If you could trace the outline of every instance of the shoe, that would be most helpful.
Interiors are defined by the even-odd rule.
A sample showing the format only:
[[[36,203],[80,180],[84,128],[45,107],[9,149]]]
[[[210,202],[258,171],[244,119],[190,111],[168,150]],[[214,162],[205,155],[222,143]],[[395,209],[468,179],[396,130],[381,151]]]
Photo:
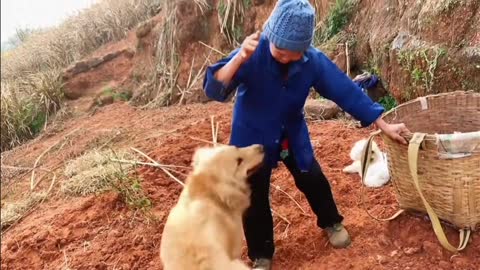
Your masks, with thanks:
[[[252,268],[252,270],[271,270],[272,268],[272,260],[270,259],[264,258],[260,258],[255,260],[254,260]]]
[[[348,232],[341,223],[337,223],[330,227],[325,228],[326,232],[327,232],[330,244],[335,248],[345,248],[349,246],[351,242],[350,236],[349,236]]]

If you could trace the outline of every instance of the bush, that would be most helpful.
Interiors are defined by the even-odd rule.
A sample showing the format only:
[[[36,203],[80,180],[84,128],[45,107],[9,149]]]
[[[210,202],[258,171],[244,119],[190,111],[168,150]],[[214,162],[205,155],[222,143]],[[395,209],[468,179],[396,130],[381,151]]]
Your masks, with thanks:
[[[332,7],[319,30],[316,34],[316,44],[320,44],[328,41],[337,34],[345,27],[349,20],[352,12],[358,1],[356,0],[336,0],[334,6]]]

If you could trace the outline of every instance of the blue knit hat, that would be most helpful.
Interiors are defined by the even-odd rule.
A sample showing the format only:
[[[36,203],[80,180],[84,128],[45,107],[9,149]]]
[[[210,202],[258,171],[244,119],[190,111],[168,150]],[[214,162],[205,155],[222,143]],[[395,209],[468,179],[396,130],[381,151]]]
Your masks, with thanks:
[[[300,52],[305,51],[312,44],[315,20],[315,12],[308,0],[278,0],[277,6],[270,18],[265,28],[265,33],[270,42],[272,42],[277,48]]]

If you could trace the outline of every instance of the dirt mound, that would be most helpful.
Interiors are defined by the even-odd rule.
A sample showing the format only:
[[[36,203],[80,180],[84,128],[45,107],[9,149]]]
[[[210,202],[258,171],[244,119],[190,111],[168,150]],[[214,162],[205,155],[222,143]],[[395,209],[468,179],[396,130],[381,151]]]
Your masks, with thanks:
[[[127,100],[138,91],[142,83],[146,81],[154,69],[155,45],[158,39],[158,33],[161,26],[162,19],[162,15],[157,15],[152,18],[139,25],[136,29],[130,31],[125,39],[115,42],[108,43],[101,47],[86,58],[74,63],[63,72],[63,79],[65,83],[64,89],[65,97],[69,100],[68,105],[80,111],[87,111],[96,105],[103,105],[101,101],[102,96],[108,95],[112,96],[112,92],[117,93],[128,92],[128,97],[124,99]]]
[[[349,163],[348,153],[354,141],[367,136],[370,130],[361,130],[342,122],[328,121],[309,123],[315,152],[331,184],[337,202],[353,238],[353,244],[349,249],[336,250],[327,245],[327,237],[315,225],[315,220],[303,195],[298,191],[283,165],[275,171],[272,179],[271,200],[274,211],[276,250],[275,269],[419,269],[423,268],[472,270],[480,264],[480,240],[475,236],[465,251],[455,257],[443,250],[437,241],[429,222],[424,217],[405,214],[390,223],[380,223],[373,220],[359,206],[360,182],[357,175],[346,175],[340,170]],[[81,269],[160,269],[159,246],[164,221],[179,194],[181,187],[159,169],[143,165],[136,171],[142,179],[142,187],[153,204],[152,212],[159,221],[154,222],[127,208],[118,195],[112,192],[101,195],[78,198],[63,197],[58,193],[52,193],[46,202],[3,235],[1,250],[2,269],[55,269],[60,268]],[[111,147],[127,149],[133,146],[143,151],[160,163],[189,166],[192,154],[196,147],[207,144],[211,137],[210,114],[220,123],[219,142],[228,143],[232,105],[215,103],[193,105],[146,111],[134,109],[122,103],[100,108],[93,116],[69,121],[62,127],[62,131],[31,142],[6,154],[3,159],[4,164],[30,167],[38,156],[53,143],[64,139],[66,135],[80,126],[85,131],[69,138],[73,141],[46,154],[40,163],[40,167],[51,169],[58,167],[57,174],[61,175],[64,161],[80,155],[88,149],[109,142]],[[382,189],[368,192],[369,208],[375,213],[392,214],[397,207],[392,187],[388,186]],[[29,176],[19,174],[9,181],[2,179],[2,201],[13,201],[29,191]],[[189,170],[180,168],[173,174],[183,180]],[[446,228],[449,239],[458,240],[457,230]],[[305,214],[283,191],[295,199],[306,212]],[[6,189],[4,183],[11,183]],[[67,180],[62,176],[59,181]]]
[[[359,3],[348,29],[355,37],[356,44],[353,49],[356,63],[351,64],[375,71],[381,77],[385,85],[399,101],[406,101],[420,96],[456,90],[472,90],[480,92],[480,79],[479,75],[480,59],[480,44],[478,36],[478,27],[480,20],[480,2],[474,0],[460,1],[443,0],[433,1],[417,1],[409,0],[395,2],[363,1]]]

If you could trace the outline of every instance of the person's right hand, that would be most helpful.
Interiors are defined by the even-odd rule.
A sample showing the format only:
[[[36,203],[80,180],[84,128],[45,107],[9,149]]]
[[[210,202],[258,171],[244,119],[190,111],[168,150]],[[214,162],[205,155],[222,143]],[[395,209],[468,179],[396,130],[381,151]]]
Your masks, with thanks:
[[[250,35],[246,37],[241,46],[241,49],[239,53],[243,63],[247,61],[249,59],[256,49],[259,43],[260,35],[260,31],[256,31],[255,33]]]

